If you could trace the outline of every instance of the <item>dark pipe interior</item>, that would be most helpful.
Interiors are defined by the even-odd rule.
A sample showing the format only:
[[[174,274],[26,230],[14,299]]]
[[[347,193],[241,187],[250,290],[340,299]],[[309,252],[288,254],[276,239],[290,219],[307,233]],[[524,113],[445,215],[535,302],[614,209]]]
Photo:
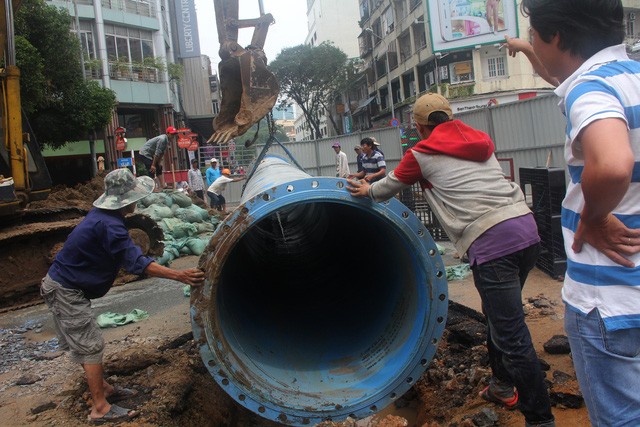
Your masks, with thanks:
[[[424,294],[420,294],[418,281],[424,281],[425,266],[420,264],[416,249],[393,223],[374,211],[334,202],[297,203],[278,210],[251,226],[232,250],[222,269],[216,300],[217,321],[229,346],[259,378],[249,380],[259,387],[259,382],[289,384],[306,391],[338,390],[346,396],[351,392],[349,387],[368,381],[388,382],[394,371],[382,369],[403,361],[396,358],[380,364],[380,359],[392,355],[405,344],[414,326],[413,322]],[[352,374],[333,374],[331,370],[347,366],[354,370]]]

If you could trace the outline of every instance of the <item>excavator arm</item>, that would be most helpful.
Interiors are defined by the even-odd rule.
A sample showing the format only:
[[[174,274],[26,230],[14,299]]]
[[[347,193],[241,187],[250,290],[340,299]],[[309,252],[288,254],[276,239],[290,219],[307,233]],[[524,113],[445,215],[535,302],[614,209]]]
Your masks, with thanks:
[[[219,53],[221,60],[219,67],[221,98],[221,109],[213,124],[214,132],[207,142],[225,143],[235,137],[243,134],[252,126],[263,118],[274,107],[279,91],[279,87],[274,75],[268,70],[266,56],[263,49],[269,27],[274,21],[272,15],[263,13],[261,0],[260,1],[261,17],[253,19],[239,20],[238,0],[214,0],[214,3],[220,48]],[[238,43],[239,28],[255,27],[250,46],[243,48]]]

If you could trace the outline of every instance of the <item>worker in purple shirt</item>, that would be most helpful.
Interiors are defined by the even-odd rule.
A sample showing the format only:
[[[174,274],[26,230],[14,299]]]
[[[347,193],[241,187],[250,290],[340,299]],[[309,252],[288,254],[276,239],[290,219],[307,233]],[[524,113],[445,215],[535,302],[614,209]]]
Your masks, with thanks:
[[[56,256],[46,276],[42,279],[41,293],[51,312],[61,348],[69,351],[71,360],[81,364],[85,372],[93,404],[88,420],[93,423],[124,421],[135,417],[138,413],[112,403],[134,396],[136,391],[110,385],[104,380],[102,361],[105,344],[91,311],[91,299],[102,297],[109,291],[121,267],[131,273],[172,279],[197,287],[204,281],[204,272],[198,269],[174,270],[158,265],[153,259],[143,255],[141,249],[132,242],[124,222],[125,215],[134,211],[137,201],[152,193],[154,186],[153,179],[145,176],[136,178],[127,168],[111,171],[105,178],[105,192],[93,203],[95,207],[70,234],[62,249]]]

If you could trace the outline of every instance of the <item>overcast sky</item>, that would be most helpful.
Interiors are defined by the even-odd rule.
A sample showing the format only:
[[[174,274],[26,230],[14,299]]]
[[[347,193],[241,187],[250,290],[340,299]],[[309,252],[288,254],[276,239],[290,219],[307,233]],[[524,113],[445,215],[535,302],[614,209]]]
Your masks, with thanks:
[[[298,45],[304,43],[307,33],[306,0],[263,0],[264,11],[273,15],[276,22],[270,26],[264,49],[269,62],[275,59],[276,55],[284,48]],[[194,0],[197,13],[201,53],[209,56],[214,64],[218,65],[219,59],[218,51],[219,49],[213,0]],[[238,0],[240,5],[240,19],[246,19],[259,17],[259,0]],[[240,30],[239,43],[243,47],[249,44],[254,29],[250,28]]]

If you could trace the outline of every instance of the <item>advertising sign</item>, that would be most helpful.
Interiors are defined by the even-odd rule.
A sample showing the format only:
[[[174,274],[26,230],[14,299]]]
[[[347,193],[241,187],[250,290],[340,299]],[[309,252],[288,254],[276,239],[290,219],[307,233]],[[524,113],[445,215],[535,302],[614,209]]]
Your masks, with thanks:
[[[133,166],[133,162],[131,158],[120,158],[116,160],[119,168],[125,167],[129,167]]]
[[[199,144],[197,140],[198,134],[194,133],[189,133],[188,136],[190,139],[190,144],[187,148],[188,151],[195,151],[199,148]]]
[[[514,37],[518,37],[517,14],[516,0],[427,0],[429,19],[430,34],[434,52],[439,52],[488,44],[503,43],[505,34]]]
[[[185,58],[198,57],[201,55],[199,43],[197,18],[194,0],[175,0],[174,3],[176,10],[176,18],[178,40],[179,58]]]
[[[192,142],[192,139],[190,135],[192,131],[188,128],[180,128],[179,130],[178,128],[178,133],[177,144],[179,148],[189,148]]]
[[[124,136],[122,136],[121,134],[116,136],[116,150],[120,151],[124,151],[126,149],[127,145],[126,146],[127,140]]]

